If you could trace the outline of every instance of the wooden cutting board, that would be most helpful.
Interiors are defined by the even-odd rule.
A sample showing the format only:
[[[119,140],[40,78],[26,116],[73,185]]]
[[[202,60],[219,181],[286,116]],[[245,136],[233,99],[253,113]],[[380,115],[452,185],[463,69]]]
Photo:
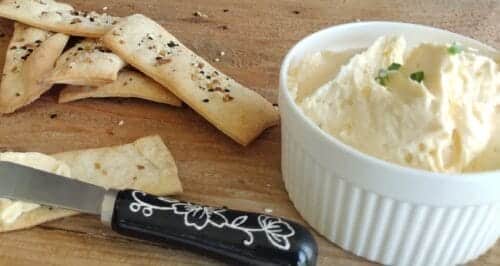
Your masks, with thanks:
[[[247,149],[237,145],[188,108],[179,109],[134,99],[86,100],[69,104],[56,104],[57,87],[33,104],[11,115],[0,117],[0,150],[35,151],[49,153],[126,143],[146,135],[160,134],[177,160],[185,192],[181,198],[198,202],[260,212],[269,207],[275,214],[303,222],[288,199],[281,177],[280,166],[280,131],[278,127],[267,131]],[[112,15],[124,16],[133,13],[144,13],[162,24],[196,52],[212,62],[223,71],[262,94],[272,102],[276,102],[279,69],[282,58],[291,46],[305,36],[326,26],[360,20],[390,20],[411,22],[435,26],[473,37],[494,47],[500,47],[500,0],[468,1],[464,0],[420,1],[389,0],[364,1],[360,0],[317,1],[181,0],[132,0],[128,1],[108,0],[70,0],[77,9],[102,11],[104,7]],[[0,235],[0,265],[216,265],[222,263],[204,256],[191,253],[175,246],[161,247],[143,242],[128,240],[113,233],[102,225],[96,217],[82,215],[49,223],[34,229]],[[343,251],[316,234],[319,245],[319,265],[370,265],[372,264]],[[1,19],[0,24],[0,63],[12,31],[12,22]],[[470,265],[500,265],[500,242],[495,248]],[[203,16],[194,16],[198,10]]]

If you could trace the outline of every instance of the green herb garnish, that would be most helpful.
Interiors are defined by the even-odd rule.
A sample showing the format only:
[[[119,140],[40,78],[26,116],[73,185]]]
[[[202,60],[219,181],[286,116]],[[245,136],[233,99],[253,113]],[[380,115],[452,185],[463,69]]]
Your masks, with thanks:
[[[420,83],[424,80],[425,76],[423,71],[417,71],[419,72],[415,72],[410,75],[410,78],[415,81],[419,83]]]
[[[378,75],[375,79],[380,85],[385,86],[388,80],[389,76],[388,77],[389,72],[385,69],[380,69]]]
[[[464,50],[463,47],[455,42],[448,48],[448,53],[452,55],[458,54],[462,52]]]
[[[402,65],[397,63],[393,63],[386,69],[380,69],[378,75],[375,79],[380,85],[384,86],[386,85],[388,80],[389,80],[389,76],[390,72],[396,71],[400,69]]]
[[[392,63],[388,68],[389,71],[395,71],[400,69],[402,65],[397,63]]]

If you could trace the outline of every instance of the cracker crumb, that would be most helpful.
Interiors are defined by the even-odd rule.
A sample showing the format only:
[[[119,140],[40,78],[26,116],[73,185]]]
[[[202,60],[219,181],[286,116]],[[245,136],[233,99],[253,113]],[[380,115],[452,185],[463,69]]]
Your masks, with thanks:
[[[120,120],[118,124],[119,126],[123,126],[124,124],[124,120]]]
[[[267,215],[268,214],[273,213],[273,209],[269,208],[265,208],[264,211]]]
[[[194,12],[193,14],[195,17],[208,18],[208,15],[205,14],[199,11]]]
[[[105,5],[102,9],[103,11],[107,11],[108,9],[107,5],[106,7]]]
[[[222,50],[219,54],[221,55],[219,56],[225,56],[225,52],[223,51]]]
[[[233,100],[234,98],[228,94],[226,94],[225,96],[224,94],[223,101],[224,102],[228,102]]]
[[[214,60],[215,62],[219,62],[221,60],[219,58],[215,58]]]

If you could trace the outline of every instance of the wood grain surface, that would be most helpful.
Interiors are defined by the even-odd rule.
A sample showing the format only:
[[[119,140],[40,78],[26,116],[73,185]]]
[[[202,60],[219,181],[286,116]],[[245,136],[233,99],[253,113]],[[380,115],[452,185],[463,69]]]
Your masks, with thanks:
[[[160,134],[176,158],[185,191],[181,198],[209,204],[224,205],[228,207],[261,212],[266,208],[274,209],[273,213],[303,222],[288,199],[280,174],[280,127],[269,129],[256,141],[246,148],[237,145],[188,108],[180,109],[133,99],[95,99],[66,104],[56,104],[57,87],[33,104],[11,115],[0,117],[0,150],[35,151],[49,153],[126,143],[148,134]],[[204,0],[131,0],[127,1],[109,0],[74,0],[69,2],[79,9],[101,11],[105,6],[110,14],[124,16],[133,13],[144,13],[162,24],[188,46],[228,74],[275,102],[277,97],[278,76],[281,60],[292,45],[305,36],[327,26],[359,20],[391,20],[417,23],[435,26],[473,37],[494,47],[500,47],[500,0],[425,0],[415,1],[393,0],[294,1]],[[96,217],[82,215],[49,223],[34,229],[0,235],[0,265],[217,265],[221,263],[213,259],[172,246],[163,247],[120,237],[101,225]],[[373,265],[344,251],[317,235],[320,248],[319,265]],[[495,247],[470,265],[500,265],[500,242]],[[12,22],[0,19],[0,52],[5,50],[12,32]],[[193,16],[196,10],[208,16]],[[6,56],[1,52],[0,61]]]

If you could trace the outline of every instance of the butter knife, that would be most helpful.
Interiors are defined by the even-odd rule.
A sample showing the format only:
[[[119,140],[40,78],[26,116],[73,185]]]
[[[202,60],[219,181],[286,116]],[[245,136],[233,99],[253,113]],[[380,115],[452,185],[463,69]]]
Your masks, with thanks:
[[[8,162],[0,162],[0,197],[73,210],[84,213],[100,215],[102,222],[111,227],[113,231],[126,236],[164,244],[179,245],[204,254],[211,254],[228,262],[255,265],[316,265],[317,245],[311,233],[303,226],[283,218],[256,213],[252,213],[224,208],[204,206],[167,197],[160,197],[134,190],[109,190],[73,179]]]

